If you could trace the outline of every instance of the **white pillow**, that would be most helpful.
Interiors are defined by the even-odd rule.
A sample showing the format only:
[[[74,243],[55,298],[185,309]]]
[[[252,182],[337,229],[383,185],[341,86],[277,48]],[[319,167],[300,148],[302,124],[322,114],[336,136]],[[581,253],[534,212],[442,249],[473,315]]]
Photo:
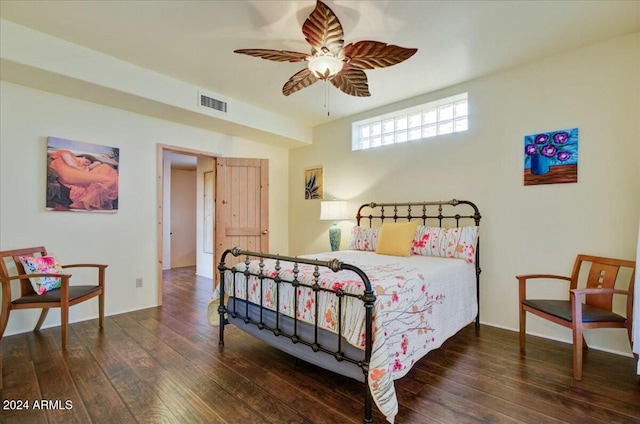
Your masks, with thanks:
[[[416,234],[412,244],[412,254],[417,255],[442,257],[463,259],[469,263],[475,263],[476,246],[479,230],[479,226],[473,226],[449,228],[419,226],[416,230]]]
[[[368,228],[366,227],[354,226],[351,232],[351,236],[348,248],[350,250],[375,251],[376,249],[380,228]]]

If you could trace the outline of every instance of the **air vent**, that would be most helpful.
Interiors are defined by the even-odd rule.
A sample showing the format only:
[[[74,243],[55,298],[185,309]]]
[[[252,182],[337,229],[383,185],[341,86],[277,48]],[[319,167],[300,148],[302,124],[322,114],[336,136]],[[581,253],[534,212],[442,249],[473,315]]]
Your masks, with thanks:
[[[200,97],[200,104],[205,107],[217,110],[223,112],[227,113],[227,103],[201,94]]]

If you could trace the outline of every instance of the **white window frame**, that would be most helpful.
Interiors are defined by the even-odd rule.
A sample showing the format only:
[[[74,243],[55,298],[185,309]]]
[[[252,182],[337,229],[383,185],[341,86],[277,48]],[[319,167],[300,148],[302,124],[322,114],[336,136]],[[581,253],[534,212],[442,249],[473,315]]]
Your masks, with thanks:
[[[352,123],[352,151],[369,149],[381,146],[412,141],[424,140],[433,137],[458,132],[467,131],[469,114],[468,107],[468,92],[460,94],[397,111],[392,112],[358,121]]]

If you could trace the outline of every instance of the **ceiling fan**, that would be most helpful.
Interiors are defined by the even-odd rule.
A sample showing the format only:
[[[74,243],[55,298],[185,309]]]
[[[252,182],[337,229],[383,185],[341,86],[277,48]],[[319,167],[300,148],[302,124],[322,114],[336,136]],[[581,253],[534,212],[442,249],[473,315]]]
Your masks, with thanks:
[[[285,97],[313,84],[319,80],[328,80],[338,89],[349,95],[360,97],[370,97],[366,74],[364,70],[391,66],[402,62],[416,53],[416,48],[405,48],[376,41],[361,41],[344,46],[342,25],[332,10],[322,2],[318,0],[315,8],[302,26],[303,35],[311,47],[311,54],[283,50],[261,49],[240,49],[233,52],[280,62],[308,62],[308,67],[294,74],[284,85],[282,91]]]

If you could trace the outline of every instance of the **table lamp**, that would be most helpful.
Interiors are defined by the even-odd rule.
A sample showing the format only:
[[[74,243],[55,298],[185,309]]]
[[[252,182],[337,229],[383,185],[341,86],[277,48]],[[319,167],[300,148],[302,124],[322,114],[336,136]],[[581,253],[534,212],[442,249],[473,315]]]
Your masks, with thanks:
[[[321,205],[320,220],[325,220],[334,221],[329,231],[329,236],[331,251],[337,251],[340,245],[341,231],[337,225],[337,221],[348,219],[349,215],[346,201],[336,200],[329,201],[321,201]]]

